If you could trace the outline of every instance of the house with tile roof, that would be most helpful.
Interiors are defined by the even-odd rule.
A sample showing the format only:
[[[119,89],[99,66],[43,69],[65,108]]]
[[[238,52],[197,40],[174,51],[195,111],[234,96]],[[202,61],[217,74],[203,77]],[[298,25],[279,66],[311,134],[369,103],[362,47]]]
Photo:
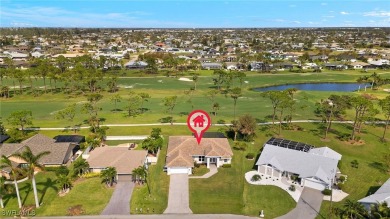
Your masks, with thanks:
[[[386,202],[388,207],[390,208],[390,177],[375,193],[368,196],[362,199],[358,200],[358,202],[362,204],[368,211],[370,210],[372,205],[375,205],[380,204],[384,202]]]
[[[286,177],[297,176],[301,186],[313,188],[321,191],[327,188],[330,188],[335,180],[336,175],[339,171],[337,165],[342,156],[335,151],[327,147],[316,148],[313,146],[298,142],[282,139],[271,138],[264,146],[256,165],[258,166],[258,171],[261,175],[281,180],[282,177]]]
[[[169,138],[168,149],[166,159],[166,166],[168,175],[178,173],[183,173],[192,174],[192,169],[194,166],[194,162],[201,164],[206,164],[208,169],[212,165],[216,165],[218,168],[224,164],[231,164],[231,160],[233,155],[229,142],[226,138],[203,138],[200,144],[198,144],[196,138],[192,136],[170,136]]]

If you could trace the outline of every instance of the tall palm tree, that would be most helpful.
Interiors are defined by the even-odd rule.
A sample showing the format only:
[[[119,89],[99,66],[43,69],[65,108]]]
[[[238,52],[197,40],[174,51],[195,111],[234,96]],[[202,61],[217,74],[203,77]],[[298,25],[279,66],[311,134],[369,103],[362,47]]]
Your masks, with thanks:
[[[40,206],[39,203],[36,185],[35,175],[34,174],[35,170],[43,170],[44,166],[40,163],[40,159],[51,153],[48,151],[44,151],[34,155],[31,150],[30,147],[26,146],[23,152],[20,153],[16,153],[10,156],[16,157],[23,160],[27,163],[28,167],[27,168],[27,175],[32,181],[34,195],[36,207],[38,208]]]
[[[5,190],[5,177],[1,176],[0,177],[0,207],[3,208],[4,208],[3,197]]]
[[[23,207],[22,206],[21,200],[20,196],[19,191],[17,180],[17,176],[21,171],[21,170],[13,165],[12,164],[11,160],[7,157],[3,155],[1,159],[0,169],[1,168],[7,168],[11,169],[10,174],[10,175],[14,180],[14,184],[17,196],[18,204],[19,208]]]
[[[241,88],[237,87],[234,88],[230,91],[230,95],[231,97],[234,101],[234,121],[236,117],[236,109],[237,99],[242,96],[242,93]]]

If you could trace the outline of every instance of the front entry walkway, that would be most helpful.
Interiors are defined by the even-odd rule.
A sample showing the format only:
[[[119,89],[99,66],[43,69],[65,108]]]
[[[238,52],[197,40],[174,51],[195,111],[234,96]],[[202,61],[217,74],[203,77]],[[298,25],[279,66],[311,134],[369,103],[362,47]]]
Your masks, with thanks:
[[[115,190],[108,204],[101,214],[102,215],[129,215],[130,213],[130,200],[134,187],[134,183],[130,181],[118,181],[116,185]]]
[[[190,208],[189,207],[189,191],[188,174],[171,174],[170,177],[169,195],[168,200],[168,206],[166,210],[165,209],[164,214],[192,214],[192,212]]]
[[[296,208],[295,208],[287,214],[277,218],[278,219],[296,219],[300,218],[305,219],[315,219],[319,213],[321,205],[323,198],[323,194],[318,190],[308,188],[304,188],[300,198],[297,204]]]
[[[215,164],[211,164],[209,167],[210,171],[202,176],[191,176],[188,178],[208,178],[214,175],[218,172],[218,169],[216,165]]]

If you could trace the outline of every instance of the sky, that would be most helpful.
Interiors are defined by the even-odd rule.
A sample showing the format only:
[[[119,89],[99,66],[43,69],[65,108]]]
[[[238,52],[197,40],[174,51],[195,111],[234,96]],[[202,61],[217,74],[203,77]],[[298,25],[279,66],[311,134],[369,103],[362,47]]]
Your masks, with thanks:
[[[0,27],[79,27],[122,28],[251,28],[274,27],[390,27],[390,0],[384,0],[248,0],[159,0],[108,0],[0,0]]]

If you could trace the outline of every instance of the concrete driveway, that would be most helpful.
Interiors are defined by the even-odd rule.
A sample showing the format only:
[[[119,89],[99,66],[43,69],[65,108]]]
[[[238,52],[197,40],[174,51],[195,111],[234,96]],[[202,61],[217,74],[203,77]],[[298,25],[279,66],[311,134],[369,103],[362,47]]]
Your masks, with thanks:
[[[323,200],[323,194],[318,190],[308,188],[304,188],[304,189],[298,202],[296,208],[295,208],[287,214],[277,218],[278,219],[296,219],[300,218],[305,219],[315,219],[320,210],[321,204]]]
[[[129,215],[130,213],[130,200],[134,187],[134,183],[130,181],[118,181],[116,185],[115,190],[108,204],[105,208],[101,214],[102,215]]]
[[[166,210],[165,209],[164,214],[192,214],[192,212],[190,208],[189,207],[189,193],[188,174],[171,174],[170,177],[169,195],[168,200],[168,206]]]

